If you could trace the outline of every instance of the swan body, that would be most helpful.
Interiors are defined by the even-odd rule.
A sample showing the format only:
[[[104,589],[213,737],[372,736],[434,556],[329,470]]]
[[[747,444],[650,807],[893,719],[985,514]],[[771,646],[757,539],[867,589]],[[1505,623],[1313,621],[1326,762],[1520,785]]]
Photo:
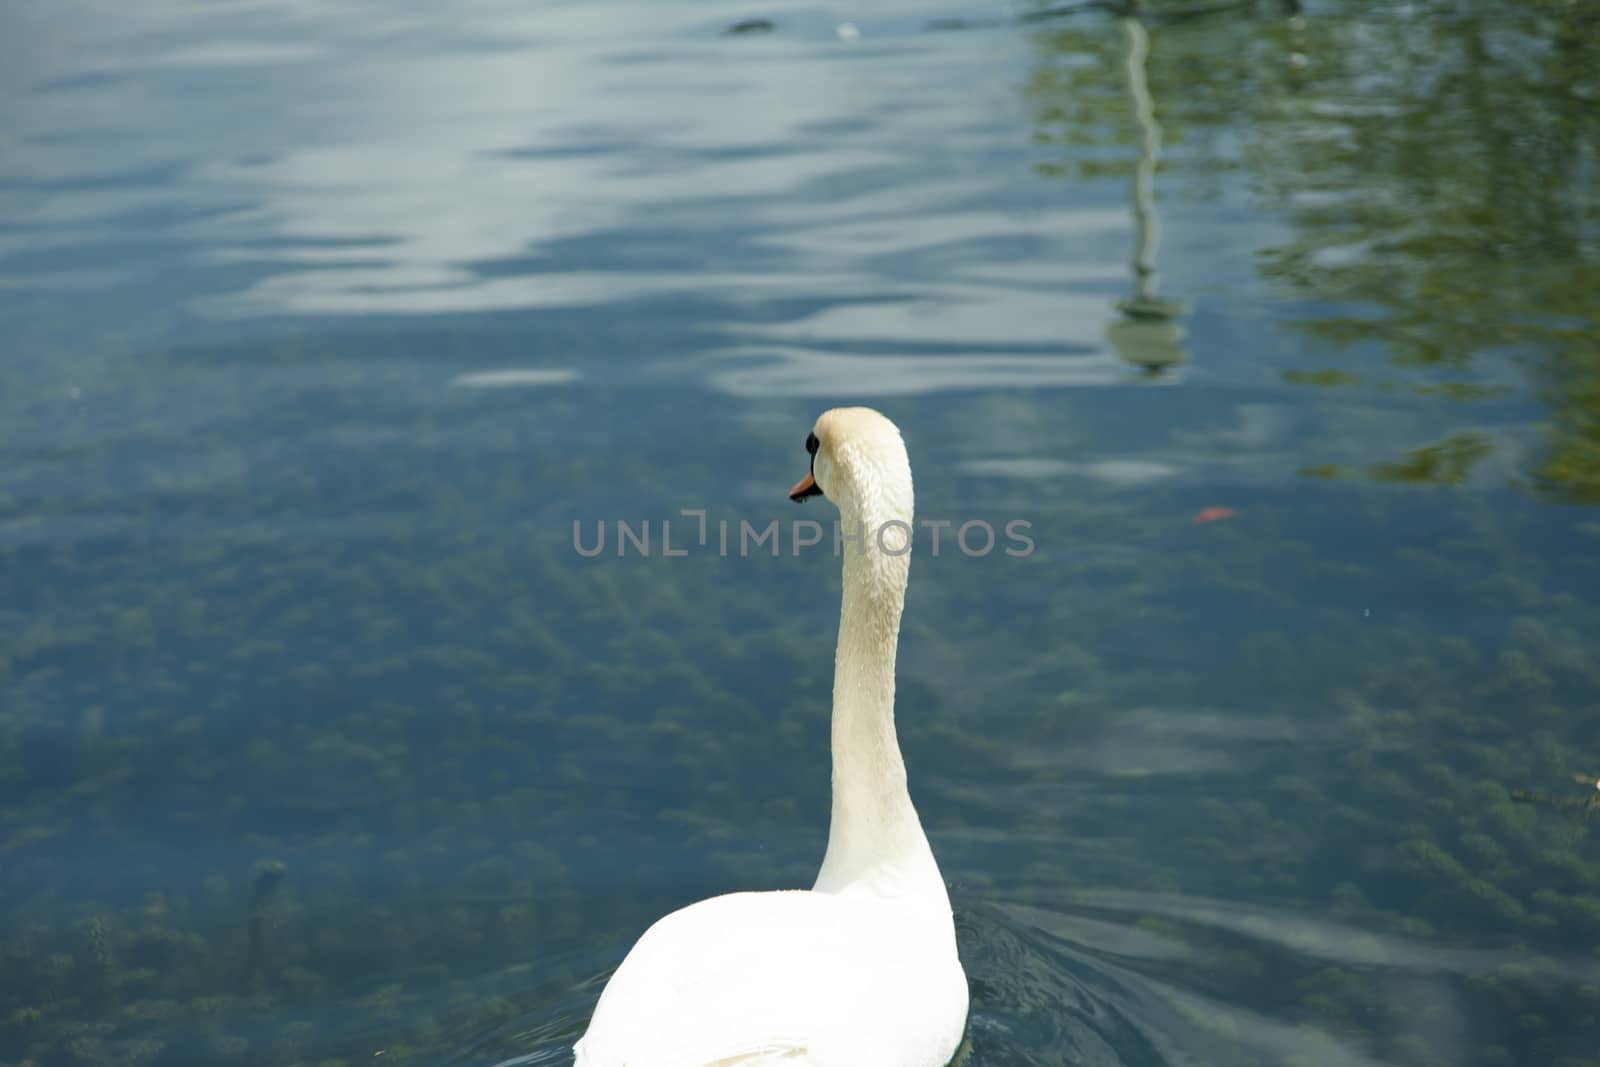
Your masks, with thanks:
[[[790,493],[792,500],[822,494],[839,506],[843,536],[843,587],[832,712],[833,797],[828,847],[813,889],[725,894],[693,904],[661,918],[639,939],[608,983],[576,1051],[576,1067],[946,1067],[959,1047],[967,1016],[968,989],[957,951],[948,894],[908,792],[894,725],[894,666],[909,565],[913,497],[910,470],[901,436],[890,420],[867,408],[840,408],[823,413],[807,441],[813,469]]]

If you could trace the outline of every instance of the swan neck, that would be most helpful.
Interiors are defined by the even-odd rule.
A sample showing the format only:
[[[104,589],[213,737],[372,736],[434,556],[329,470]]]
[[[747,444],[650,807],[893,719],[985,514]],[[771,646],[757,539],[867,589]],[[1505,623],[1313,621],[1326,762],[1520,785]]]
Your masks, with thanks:
[[[876,534],[886,521],[841,508],[844,525],[842,603],[836,656],[832,722],[833,792],[828,851],[815,888],[826,891],[865,890],[895,896],[935,890],[942,901],[944,888],[907,788],[906,772],[895,729],[894,707],[897,646],[909,569],[909,543],[892,531],[880,542]],[[855,531],[854,523],[863,523],[867,532],[859,543],[848,539]],[[902,520],[909,531],[909,514]]]

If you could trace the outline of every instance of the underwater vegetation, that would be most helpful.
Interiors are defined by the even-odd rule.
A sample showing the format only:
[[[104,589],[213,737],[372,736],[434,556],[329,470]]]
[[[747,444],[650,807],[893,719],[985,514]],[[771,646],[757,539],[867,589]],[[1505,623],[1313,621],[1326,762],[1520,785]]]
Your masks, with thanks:
[[[562,502],[540,491],[559,475],[560,456],[510,441],[440,454],[419,478],[420,451],[371,454],[363,485],[255,487],[248,513],[389,515],[342,551],[286,527],[189,533],[161,522],[138,556],[49,541],[0,549],[10,587],[0,880],[0,1061],[12,1064],[173,1063],[433,1063],[494,1033],[506,1050],[575,1037],[595,978],[661,908],[716,889],[803,883],[821,849],[830,618],[814,587],[829,559],[573,561]],[[1185,946],[1151,975],[1351,1042],[1392,1064],[1553,1062],[1596,1035],[1600,1002],[1575,975],[1600,947],[1600,861],[1585,821],[1516,799],[1519,788],[1552,792],[1600,753],[1600,646],[1584,589],[1597,587],[1592,535],[1572,527],[1554,545],[1547,514],[1490,497],[1450,496],[1421,511],[1407,493],[1375,484],[1310,494],[1252,493],[1232,521],[1191,526],[1197,491],[1091,492],[1052,482],[1029,498],[1042,548],[1028,561],[925,560],[902,659],[901,731],[974,953],[979,1008],[1050,1027],[1051,986],[1019,987],[993,909],[1012,903],[1121,922]],[[1494,947],[1497,961],[1459,977],[1452,1004],[1495,1039],[1470,1054],[1411,1040],[1418,1028],[1385,984],[1381,946],[1362,963],[1141,904],[1139,896],[1260,903],[1418,945]],[[692,455],[649,457],[634,483],[708,492],[749,430],[713,422]],[[933,401],[903,415],[935,468],[975,410]],[[966,477],[925,481],[923,508],[1005,507],[1005,487]],[[977,407],[977,418],[1027,430],[1051,424],[1018,402]],[[748,476],[786,486],[785,451],[775,443]],[[548,399],[536,413],[552,434],[586,417]],[[1124,546],[1124,554],[1086,561],[1070,547],[1084,536]],[[664,511],[682,498],[649,492],[632,506]],[[664,416],[639,419],[639,435],[668,432]],[[1115,888],[1087,906],[1075,893]]]

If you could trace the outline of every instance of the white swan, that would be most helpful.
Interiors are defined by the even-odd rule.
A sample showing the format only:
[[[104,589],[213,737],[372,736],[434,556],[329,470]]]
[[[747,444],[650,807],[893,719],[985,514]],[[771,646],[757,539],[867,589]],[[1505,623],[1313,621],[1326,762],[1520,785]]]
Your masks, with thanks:
[[[841,513],[843,585],[832,711],[832,815],[826,855],[812,890],[731,893],[692,904],[657,921],[638,941],[605,987],[586,1033],[575,1046],[577,1067],[944,1067],[956,1053],[965,1027],[969,991],[958,956],[947,892],[908,790],[893,718],[896,650],[908,573],[913,501],[911,473],[900,432],[885,416],[866,408],[840,408],[823,413],[806,442],[813,469],[789,494],[796,501],[820,494],[835,502]]]

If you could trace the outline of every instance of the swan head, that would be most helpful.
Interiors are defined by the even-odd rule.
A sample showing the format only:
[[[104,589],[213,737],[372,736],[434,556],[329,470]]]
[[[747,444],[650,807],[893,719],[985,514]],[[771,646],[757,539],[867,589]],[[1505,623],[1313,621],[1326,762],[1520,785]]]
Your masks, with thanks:
[[[858,517],[873,516],[883,522],[892,519],[910,523],[913,509],[913,493],[910,466],[902,436],[893,422],[873,409],[862,407],[834,408],[820,415],[805,442],[811,457],[811,471],[790,490],[790,499],[800,502],[820,494],[836,504],[842,513]]]

